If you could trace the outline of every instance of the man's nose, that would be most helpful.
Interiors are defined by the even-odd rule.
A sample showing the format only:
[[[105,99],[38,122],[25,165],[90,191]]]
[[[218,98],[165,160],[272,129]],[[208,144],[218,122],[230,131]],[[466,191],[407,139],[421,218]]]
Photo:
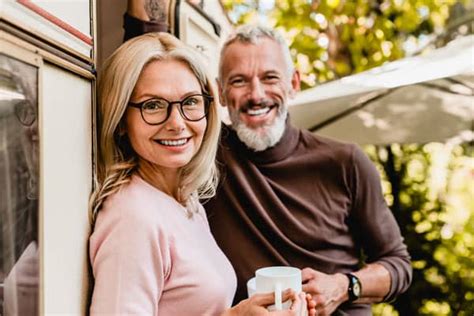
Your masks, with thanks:
[[[264,86],[258,78],[253,78],[250,85],[249,98],[256,103],[260,103],[265,97],[265,88]]]

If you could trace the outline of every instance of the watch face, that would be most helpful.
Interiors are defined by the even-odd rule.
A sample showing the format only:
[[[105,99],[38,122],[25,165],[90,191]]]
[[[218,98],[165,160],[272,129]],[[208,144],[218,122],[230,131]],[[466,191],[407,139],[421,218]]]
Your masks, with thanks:
[[[360,295],[361,288],[359,283],[357,281],[353,286],[353,294],[357,297],[361,296]]]

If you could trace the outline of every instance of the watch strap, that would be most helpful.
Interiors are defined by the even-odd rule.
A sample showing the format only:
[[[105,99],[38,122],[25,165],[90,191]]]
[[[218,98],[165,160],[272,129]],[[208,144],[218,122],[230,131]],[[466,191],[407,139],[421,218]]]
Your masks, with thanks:
[[[349,281],[348,289],[347,290],[349,298],[349,302],[352,302],[356,300],[360,297],[361,291],[362,290],[360,281],[358,277],[351,273],[346,273],[344,274],[348,277]]]

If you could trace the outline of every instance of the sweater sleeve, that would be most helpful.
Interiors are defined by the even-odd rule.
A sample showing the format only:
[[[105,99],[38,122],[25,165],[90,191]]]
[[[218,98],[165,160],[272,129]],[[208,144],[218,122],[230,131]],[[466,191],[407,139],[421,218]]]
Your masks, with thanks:
[[[95,281],[90,311],[91,315],[102,315],[106,314],[115,315],[121,314],[134,315],[158,315],[158,305],[163,289],[165,280],[170,268],[170,260],[168,242],[166,236],[152,218],[148,218],[144,213],[125,205],[117,205],[113,207],[109,206],[100,212],[92,235],[90,239],[90,257]]]
[[[382,265],[389,271],[391,279],[391,283],[389,292],[383,300],[388,301],[392,300],[407,289],[411,283],[412,273],[410,258],[407,248],[403,241],[399,227],[391,211],[388,207],[383,196],[380,178],[377,170],[373,164],[363,152],[358,147],[354,147],[352,166],[353,208],[351,214],[357,236],[367,257],[366,261],[369,263],[377,263]]]

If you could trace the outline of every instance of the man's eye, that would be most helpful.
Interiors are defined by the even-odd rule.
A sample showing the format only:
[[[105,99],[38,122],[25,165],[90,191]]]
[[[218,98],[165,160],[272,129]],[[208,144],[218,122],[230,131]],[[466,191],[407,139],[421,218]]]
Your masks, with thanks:
[[[279,81],[280,78],[278,76],[274,75],[268,75],[263,78],[263,80],[266,82],[275,82]]]
[[[232,86],[243,86],[245,84],[245,80],[242,78],[238,78],[231,80],[230,83]]]

